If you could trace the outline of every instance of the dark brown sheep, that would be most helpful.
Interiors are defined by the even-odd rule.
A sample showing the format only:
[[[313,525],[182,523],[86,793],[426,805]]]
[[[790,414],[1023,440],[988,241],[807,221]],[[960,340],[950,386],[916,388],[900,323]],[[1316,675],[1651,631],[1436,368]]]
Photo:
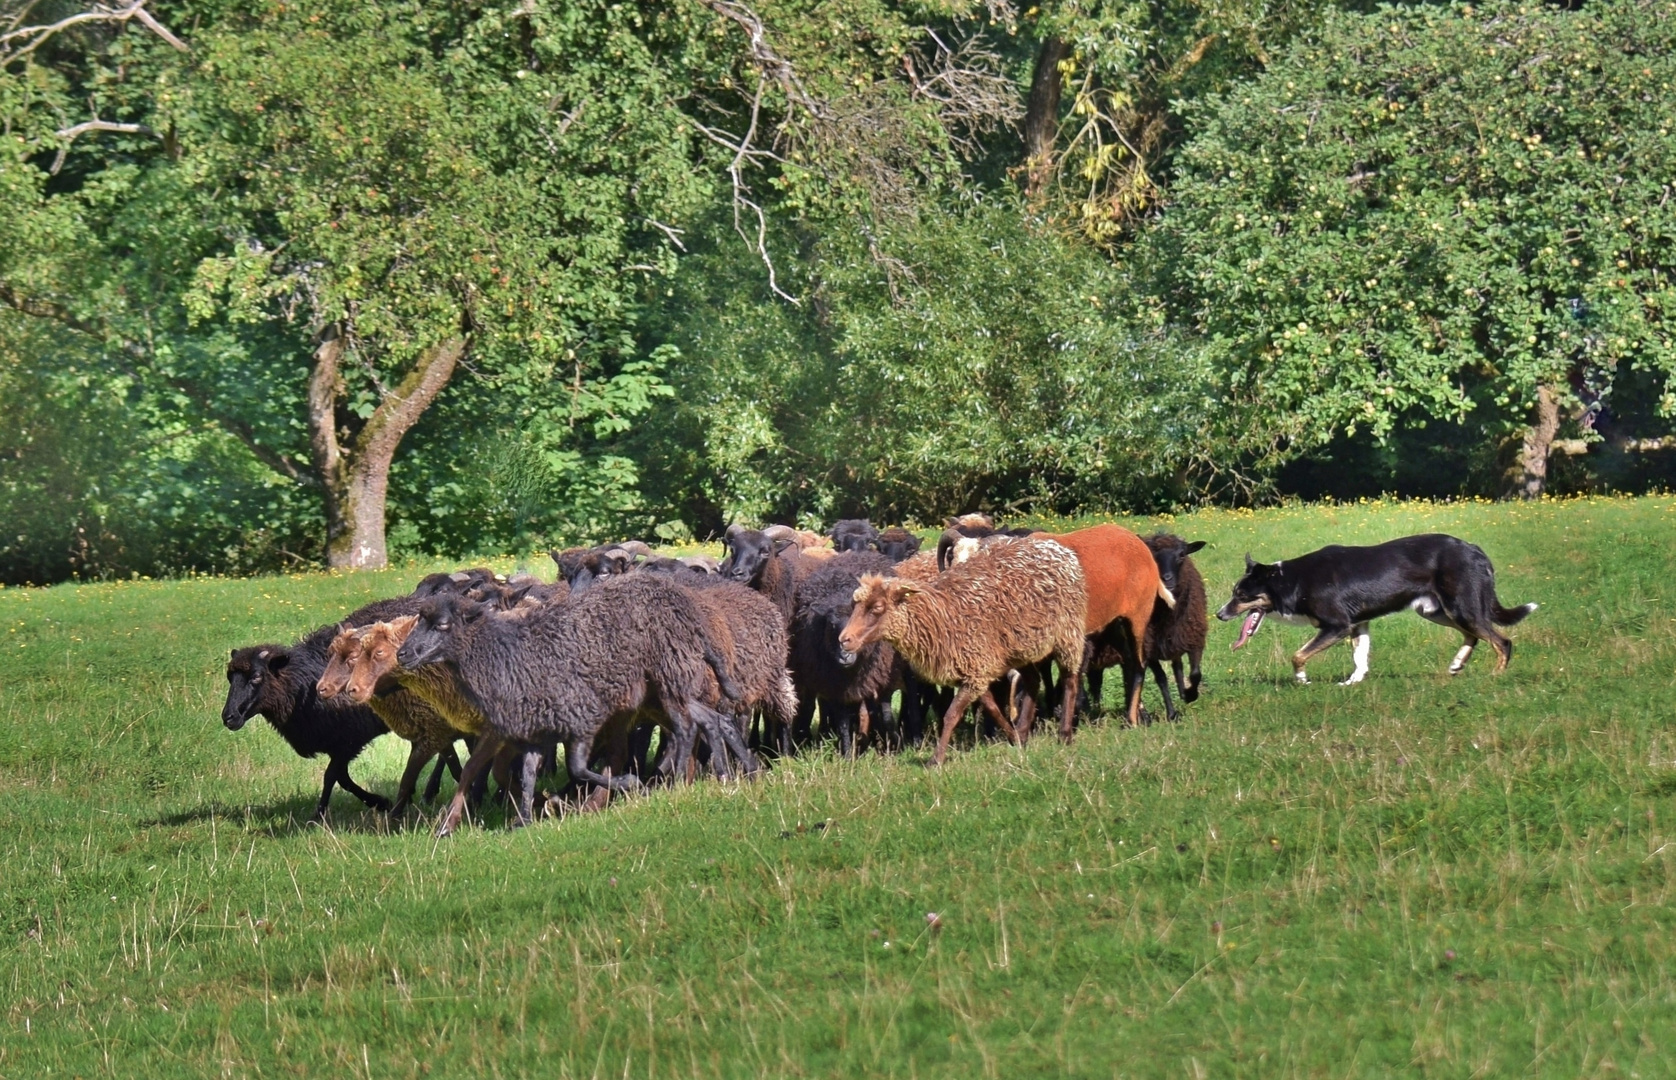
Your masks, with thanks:
[[[760,712],[767,734],[788,731],[797,713],[798,695],[787,669],[788,640],[786,628],[776,607],[765,596],[735,581],[689,572],[676,575],[675,582],[692,596],[705,620],[709,638],[726,661],[739,695],[723,697],[716,709],[733,717],[742,734],[749,732],[753,717]],[[662,762],[665,771],[684,776],[689,747],[677,746],[675,756]]]
[[[438,825],[438,836],[450,834],[464,812],[464,793],[507,740],[533,744],[550,737],[565,742],[572,779],[620,790],[639,786],[634,776],[604,777],[591,768],[591,750],[597,738],[634,723],[643,711],[660,711],[678,733],[685,726],[700,725],[719,754],[731,753],[749,768],[752,760],[733,722],[715,711],[726,675],[708,647],[706,622],[690,594],[659,574],[630,574],[603,581],[563,602],[518,615],[497,615],[467,600],[441,596],[428,601],[398,652],[398,665],[409,671],[445,664],[484,717],[482,736],[464,768],[459,791]]]

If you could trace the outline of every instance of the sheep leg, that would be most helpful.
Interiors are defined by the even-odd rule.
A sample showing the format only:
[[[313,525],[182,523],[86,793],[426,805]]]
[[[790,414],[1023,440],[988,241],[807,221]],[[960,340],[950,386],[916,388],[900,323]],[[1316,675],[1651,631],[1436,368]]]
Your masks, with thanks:
[[[901,695],[901,705],[898,711],[901,722],[903,746],[916,745],[923,741],[925,712],[922,697],[922,689],[920,680],[910,672],[904,677]]]
[[[967,708],[978,696],[980,688],[962,684],[944,715],[942,727],[931,764],[939,767],[943,762],[954,731],[962,718]],[[982,688],[982,693],[988,694],[987,688]]]
[[[435,833],[438,839],[451,835],[466,812],[466,802],[477,782],[496,757],[504,741],[501,737],[485,730],[479,734],[476,744],[463,768],[456,792],[439,821]]]
[[[657,725],[652,723],[643,723],[635,726],[628,736],[628,748],[629,752],[628,769],[635,775],[644,777],[649,775],[648,758],[652,737]]]
[[[1063,676],[1060,735],[1062,742],[1069,744],[1073,738],[1075,715],[1075,708],[1078,698],[1080,670],[1073,668],[1067,669],[1062,656],[1060,660]]]
[[[338,764],[334,759],[328,762],[324,773],[322,793],[313,814],[308,820],[312,823],[324,823],[331,795],[337,780],[337,772]]]
[[[808,744],[811,737],[811,731],[817,700],[811,695],[807,700],[799,702],[793,724],[788,732],[782,736],[782,753],[786,756],[790,756],[800,747]]]
[[[733,680],[726,659],[719,654],[709,642],[705,641],[702,645],[706,662],[714,671],[721,694],[734,701],[742,701],[746,695]]]
[[[724,762],[729,753],[747,775],[760,771],[760,765],[746,743],[735,719],[701,704],[693,703],[689,708],[698,714],[698,722],[702,724],[713,748],[713,758],[718,762]],[[717,747],[724,748],[725,752],[716,750]]]
[[[1091,717],[1098,713],[1102,706],[1103,700],[1103,685],[1104,669],[1096,668],[1091,668],[1087,671],[1086,680],[1086,691],[1088,702],[1088,713]]]
[[[1160,661],[1155,660],[1149,665],[1164,701],[1166,717],[1169,722],[1176,722],[1179,718],[1178,712],[1172,697],[1169,680]]]
[[[608,788],[614,792],[633,790],[639,787],[639,779],[631,775],[609,777],[593,771],[589,763],[593,734],[569,740],[567,746],[567,766],[572,779]]]
[[[520,827],[530,824],[533,819],[533,803],[537,780],[537,776],[542,757],[541,751],[533,747],[526,747],[521,755],[520,767],[516,775],[518,787],[515,809],[516,813],[513,826]]]
[[[337,769],[336,781],[338,785],[359,799],[370,808],[384,812],[389,812],[392,805],[388,799],[365,790],[355,783],[349,774],[347,761],[339,761],[334,763]]]
[[[1051,687],[1053,681],[1045,676],[1052,675],[1040,665],[1033,665],[1021,672],[1018,690],[1020,690],[1015,725],[1019,733],[1019,744],[1024,745],[1032,733],[1037,710],[1037,697],[1042,691],[1044,682]]]
[[[398,786],[397,798],[390,812],[395,816],[401,816],[411,804],[419,775],[425,765],[436,755],[428,744],[414,743],[410,745],[410,753]]]
[[[985,689],[978,699],[979,704],[995,723],[997,727],[1010,743],[1016,746],[1023,746],[1023,741],[1019,731],[1007,717],[1005,711],[1001,709],[990,689]]]
[[[427,804],[433,804],[439,792],[444,771],[450,772],[457,782],[460,773],[461,765],[453,744],[449,743],[436,758],[436,764],[427,783],[423,797]]]
[[[855,708],[847,703],[822,698],[820,705],[823,727],[830,726],[836,741],[840,755],[843,759],[852,759],[855,755]]]

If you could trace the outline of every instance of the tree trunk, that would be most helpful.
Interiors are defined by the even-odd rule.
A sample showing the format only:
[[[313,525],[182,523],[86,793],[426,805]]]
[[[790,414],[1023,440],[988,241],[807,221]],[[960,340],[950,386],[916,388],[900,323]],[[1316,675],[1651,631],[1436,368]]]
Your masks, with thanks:
[[[1516,492],[1520,498],[1532,499],[1540,497],[1545,487],[1549,459],[1559,426],[1559,397],[1550,386],[1540,386],[1538,390],[1536,418],[1523,439],[1515,471],[1517,482]]]
[[[400,441],[447,384],[468,345],[464,336],[446,339],[423,352],[399,385],[387,395],[346,448],[340,444],[336,415],[336,405],[345,392],[340,370],[343,342],[338,326],[330,326],[321,334],[309,387],[308,415],[314,464],[324,486],[327,519],[326,560],[329,567],[349,569],[378,568],[386,565],[385,516],[389,470]]]
[[[1060,38],[1050,37],[1043,41],[1036,60],[1023,130],[1026,155],[1026,195],[1036,195],[1051,175],[1053,158],[1058,131],[1062,78],[1059,66],[1069,53],[1068,44]]]

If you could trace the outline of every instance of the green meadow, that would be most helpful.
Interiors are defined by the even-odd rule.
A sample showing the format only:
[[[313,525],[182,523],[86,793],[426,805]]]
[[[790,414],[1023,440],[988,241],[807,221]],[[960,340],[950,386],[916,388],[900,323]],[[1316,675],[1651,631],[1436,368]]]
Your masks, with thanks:
[[[1543,605],[1517,629],[1512,669],[1497,677],[1485,648],[1458,679],[1444,674],[1459,637],[1405,613],[1373,624],[1372,674],[1360,687],[1335,686],[1352,668],[1347,646],[1316,659],[1310,686],[1292,685],[1287,657],[1309,631],[1272,623],[1234,653],[1235,624],[1212,623],[1204,696],[1176,723],[1126,731],[1111,719],[1081,728],[1073,745],[965,746],[938,772],[920,751],[848,762],[818,752],[735,786],[709,782],[617,801],[605,812],[508,831],[491,822],[437,843],[419,814],[392,823],[340,792],[326,828],[306,825],[325,762],[299,760],[262,719],[233,734],[219,724],[230,647],[295,637],[372,598],[405,591],[430,564],[366,574],[179,580],[0,591],[0,1076],[596,1077],[1676,1077],[1676,1064],[1676,584],[1676,502],[1667,497],[1554,502],[1306,506],[1128,522],[1211,542],[1198,560],[1218,606],[1250,551],[1261,560],[1436,529],[1478,542],[1495,561],[1502,601]],[[404,750],[387,736],[353,767],[370,789],[393,794]]]

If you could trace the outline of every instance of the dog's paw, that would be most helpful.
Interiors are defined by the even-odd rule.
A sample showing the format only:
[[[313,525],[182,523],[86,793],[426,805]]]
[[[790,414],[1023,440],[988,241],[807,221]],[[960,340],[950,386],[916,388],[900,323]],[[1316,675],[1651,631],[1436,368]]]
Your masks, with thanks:
[[[1309,685],[1309,680],[1306,674],[1302,671],[1295,672],[1295,678],[1298,684],[1303,685]]]

